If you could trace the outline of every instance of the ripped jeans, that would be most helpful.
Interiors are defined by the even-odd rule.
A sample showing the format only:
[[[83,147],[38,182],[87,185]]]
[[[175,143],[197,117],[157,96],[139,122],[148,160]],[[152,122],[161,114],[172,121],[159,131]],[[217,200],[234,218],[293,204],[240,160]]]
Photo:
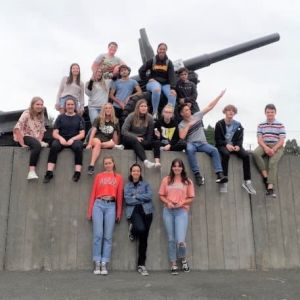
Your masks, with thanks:
[[[183,208],[179,208],[171,209],[164,207],[163,212],[163,219],[167,233],[168,239],[168,254],[170,262],[175,262],[179,258],[186,258],[186,244],[185,240],[188,226],[188,211]]]

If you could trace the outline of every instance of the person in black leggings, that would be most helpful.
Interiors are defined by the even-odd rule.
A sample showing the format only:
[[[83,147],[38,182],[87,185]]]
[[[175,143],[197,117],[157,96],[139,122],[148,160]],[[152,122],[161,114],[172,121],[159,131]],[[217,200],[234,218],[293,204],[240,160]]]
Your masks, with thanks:
[[[151,168],[160,166],[148,160],[145,153],[145,150],[152,150],[152,138],[154,126],[154,122],[152,116],[148,112],[148,107],[146,99],[141,99],[136,104],[134,112],[128,115],[122,127],[122,141],[126,149],[133,149],[138,158],[143,162],[146,168]]]
[[[51,146],[48,159],[47,171],[44,177],[44,183],[48,183],[53,177],[53,171],[57,160],[57,156],[59,152],[65,148],[70,148],[74,152],[75,156],[75,171],[72,179],[76,182],[79,180],[81,173],[83,150],[83,144],[82,140],[85,136],[84,127],[84,122],[81,116],[76,113],[76,101],[73,97],[69,97],[65,103],[65,107],[66,113],[59,115],[55,122],[54,126],[53,135],[54,140]]]
[[[13,130],[14,140],[19,143],[20,147],[27,148],[29,147],[30,151],[29,172],[27,178],[29,180],[38,179],[38,175],[36,173],[36,167],[40,154],[41,148],[49,145],[42,141],[44,136],[44,132],[46,131],[44,121],[44,101],[39,97],[34,97],[31,102],[29,109],[28,109],[23,112]]]
[[[150,186],[147,182],[143,181],[141,174],[141,166],[138,164],[133,164],[130,169],[129,182],[125,186],[124,193],[124,197],[126,205],[126,218],[130,220],[129,231],[129,239],[133,241],[136,237],[139,241],[138,252],[138,265],[137,269],[140,274],[145,276],[149,274],[145,266],[147,246],[148,236],[152,220],[153,207],[152,198],[153,197],[152,190]]]

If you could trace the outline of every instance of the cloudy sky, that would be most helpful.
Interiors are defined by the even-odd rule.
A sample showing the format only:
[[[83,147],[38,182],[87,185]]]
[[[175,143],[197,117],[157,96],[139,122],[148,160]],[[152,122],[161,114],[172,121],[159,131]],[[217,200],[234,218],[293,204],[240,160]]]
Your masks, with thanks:
[[[255,145],[255,134],[257,123],[264,119],[263,109],[266,103],[273,102],[278,108],[278,119],[285,123],[288,133],[288,138],[296,138],[300,143],[300,126],[297,120],[300,109],[300,39],[300,2],[295,0],[278,1],[266,0],[241,1],[235,0],[189,0],[185,1],[133,0],[98,1],[68,0],[9,0],[1,3],[0,7],[1,79],[1,111],[7,111],[26,108],[33,96],[38,95],[44,99],[50,115],[57,116],[54,107],[57,90],[62,77],[67,74],[71,63],[76,62],[81,66],[82,79],[86,81],[91,77],[90,66],[97,55],[106,51],[108,42],[113,40],[119,43],[118,55],[132,68],[132,74],[136,74],[141,62],[138,45],[139,29],[146,28],[150,42],[154,48],[162,41],[169,45],[168,55],[172,60],[185,59],[208,53],[276,32],[281,36],[281,41],[224,61],[198,71],[201,82],[198,86],[198,100],[200,107],[205,105],[224,88],[228,88],[224,98],[206,118],[205,125],[213,124],[222,117],[221,111],[225,104],[234,103],[239,109],[237,117],[245,127],[245,145]]]

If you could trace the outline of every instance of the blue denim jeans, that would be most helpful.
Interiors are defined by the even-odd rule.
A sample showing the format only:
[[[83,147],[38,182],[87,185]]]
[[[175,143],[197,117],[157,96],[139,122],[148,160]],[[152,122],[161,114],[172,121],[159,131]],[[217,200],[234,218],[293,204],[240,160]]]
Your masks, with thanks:
[[[163,212],[163,219],[167,233],[168,239],[168,254],[170,262],[174,262],[179,258],[186,258],[186,242],[185,242],[188,225],[188,211],[183,208],[179,208],[171,209],[164,207]]]
[[[95,201],[93,209],[92,217],[93,225],[93,261],[109,262],[111,257],[112,243],[112,239],[115,223],[115,219],[116,211],[115,202],[107,202],[99,199]]]
[[[189,163],[192,170],[194,174],[198,172],[200,173],[200,169],[196,156],[196,152],[203,152],[207,154],[212,158],[214,170],[215,170],[215,173],[222,172],[224,172],[223,171],[219,154],[218,149],[213,146],[207,143],[197,142],[188,142],[187,145],[186,152]]]
[[[176,100],[176,96],[174,96],[170,95],[170,89],[171,91],[170,84],[161,85],[158,81],[149,81],[146,86],[146,90],[151,92],[151,94],[153,113],[157,113],[159,105],[161,93],[161,90],[167,98],[168,100],[168,104],[171,104],[174,108],[175,106]]]
[[[99,115],[101,110],[102,109],[93,107],[88,107],[90,121],[92,126],[94,121]]]

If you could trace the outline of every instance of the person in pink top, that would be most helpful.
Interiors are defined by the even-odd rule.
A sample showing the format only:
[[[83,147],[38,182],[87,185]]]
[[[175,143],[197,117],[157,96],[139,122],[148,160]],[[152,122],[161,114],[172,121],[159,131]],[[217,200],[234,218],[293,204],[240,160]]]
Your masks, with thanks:
[[[123,190],[123,179],[121,175],[115,172],[115,163],[113,157],[108,156],[103,159],[104,171],[96,175],[90,197],[87,218],[93,222],[93,250],[94,274],[108,275],[107,264],[111,259],[112,240],[115,222],[119,222],[122,214]]]
[[[185,242],[188,225],[188,214],[189,208],[195,196],[194,186],[192,180],[188,178],[185,169],[182,159],[175,158],[172,162],[169,175],[163,178],[159,191],[160,199],[164,204],[163,215],[163,219],[168,237],[168,253],[171,266],[171,274],[177,275],[178,273],[177,259],[181,259],[182,269],[185,272],[189,272],[190,270],[186,257],[186,242]]]
[[[30,153],[29,172],[27,178],[29,180],[39,179],[36,173],[36,166],[39,159],[40,153],[42,147],[46,147],[49,145],[43,141],[44,133],[46,131],[44,121],[44,102],[42,98],[38,97],[34,97],[31,101],[29,109],[28,109],[23,112],[13,130],[14,140],[19,143],[21,147],[30,149]]]

